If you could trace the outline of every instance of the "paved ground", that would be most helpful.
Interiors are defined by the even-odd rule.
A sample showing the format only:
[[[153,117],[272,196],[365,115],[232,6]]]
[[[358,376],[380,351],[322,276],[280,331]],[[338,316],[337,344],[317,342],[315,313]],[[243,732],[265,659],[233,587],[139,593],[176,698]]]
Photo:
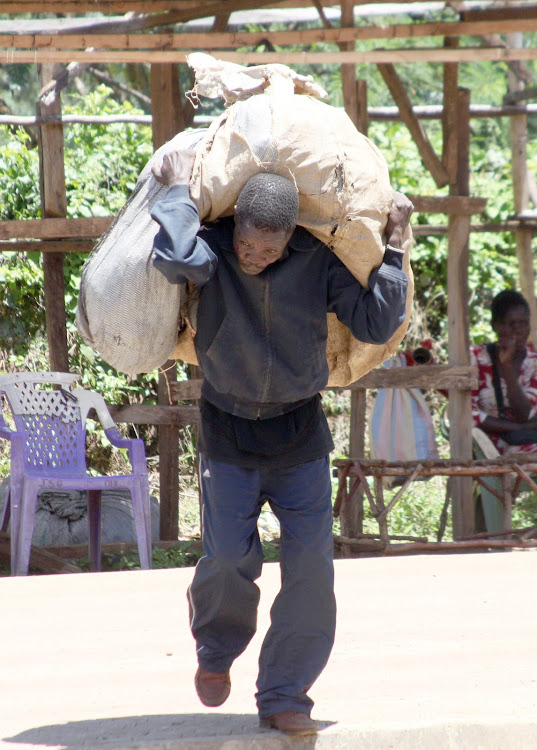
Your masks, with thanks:
[[[193,644],[187,625],[186,592],[192,569],[0,579],[0,636],[3,647],[0,662],[0,750],[53,747],[88,750],[141,747],[159,750],[276,750],[287,748],[362,750],[528,750],[537,746],[537,552],[521,552],[338,561],[336,567],[339,614],[337,638],[331,662],[311,692],[316,704],[313,715],[324,727],[317,738],[298,740],[258,729],[253,695],[259,644],[268,622],[268,608],[280,582],[277,564],[265,565],[261,586],[260,633],[232,670],[232,696],[222,708],[209,711],[198,702],[192,683],[195,666]]]

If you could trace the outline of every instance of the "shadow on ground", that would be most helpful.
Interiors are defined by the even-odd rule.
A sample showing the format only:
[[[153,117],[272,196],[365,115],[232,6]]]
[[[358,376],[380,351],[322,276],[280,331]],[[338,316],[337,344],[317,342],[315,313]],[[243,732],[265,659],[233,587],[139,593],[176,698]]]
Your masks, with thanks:
[[[3,742],[40,746],[59,746],[68,750],[76,750],[80,748],[142,746],[156,744],[192,741],[192,747],[203,739],[203,747],[212,750],[234,738],[244,740],[244,746],[254,750],[257,744],[266,746],[269,739],[279,740],[273,747],[286,747],[288,741],[296,748],[299,738],[290,738],[274,730],[260,728],[257,714],[218,714],[194,713],[189,714],[148,715],[78,721],[32,728],[11,737],[4,737]],[[315,748],[316,740],[315,736],[300,739],[299,748]],[[319,730],[327,728],[336,722],[318,721]]]

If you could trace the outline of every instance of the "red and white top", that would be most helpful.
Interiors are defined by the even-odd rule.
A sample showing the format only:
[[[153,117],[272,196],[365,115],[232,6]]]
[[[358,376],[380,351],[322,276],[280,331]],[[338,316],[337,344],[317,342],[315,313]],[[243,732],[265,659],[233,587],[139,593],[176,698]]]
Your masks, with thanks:
[[[480,427],[487,416],[498,417],[498,411],[493,382],[492,363],[485,344],[470,347],[470,364],[478,368],[478,389],[472,392],[472,413],[474,426]],[[526,344],[526,355],[522,363],[519,379],[522,388],[531,405],[530,418],[537,416],[537,352],[531,344]],[[532,444],[512,446],[507,444],[497,435],[486,433],[501,454],[516,452],[537,452],[537,444]],[[513,417],[507,397],[507,387],[504,379],[500,377],[505,407],[505,415],[508,419]]]

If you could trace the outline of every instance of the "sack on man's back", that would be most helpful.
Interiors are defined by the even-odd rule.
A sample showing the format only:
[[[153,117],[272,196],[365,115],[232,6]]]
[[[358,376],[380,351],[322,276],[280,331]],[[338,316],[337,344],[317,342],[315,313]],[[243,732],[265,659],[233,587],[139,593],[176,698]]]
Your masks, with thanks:
[[[253,96],[246,84],[243,102],[236,87],[232,90],[237,100],[202,135],[196,147],[196,157],[189,190],[202,220],[211,221],[232,213],[238,196],[247,179],[261,171],[273,171],[295,181],[300,195],[299,223],[334,251],[364,286],[373,268],[381,264],[383,253],[382,236],[393,197],[386,162],[376,147],[356,129],[345,113],[309,96],[298,95],[295,77],[281,73],[285,66],[265,66],[268,83],[261,94]],[[165,189],[155,181],[150,172],[151,165],[162,160],[162,152],[183,146],[187,137],[194,138],[194,133],[180,133],[154,155],[139,178],[135,192],[89,259],[83,271],[77,324],[83,336],[113,367],[132,374],[157,368],[170,357],[196,364],[192,330],[178,318],[186,297],[185,287],[171,285],[151,266],[152,242],[158,227],[148,213]],[[330,314],[327,352],[331,385],[347,385],[379,364],[395,351],[406,330],[407,320],[385,346],[358,343],[334,315]],[[412,278],[407,252],[403,266],[410,279],[407,321],[412,301]],[[192,56],[198,61],[197,78],[203,75],[201,68],[214,58]],[[406,243],[407,251],[412,237],[408,229]],[[183,329],[178,341],[178,326]]]

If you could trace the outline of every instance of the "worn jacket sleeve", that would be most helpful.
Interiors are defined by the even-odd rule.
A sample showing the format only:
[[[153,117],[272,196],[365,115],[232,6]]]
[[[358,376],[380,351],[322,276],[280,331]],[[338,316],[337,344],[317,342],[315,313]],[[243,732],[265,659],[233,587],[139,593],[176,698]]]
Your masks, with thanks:
[[[163,200],[156,203],[151,212],[151,216],[161,226],[153,242],[154,265],[170,282],[178,284],[190,281],[200,288],[212,277],[217,265],[217,257],[204,240],[196,236],[201,226],[196,207],[189,197],[188,185],[176,185],[169,188]]]
[[[386,249],[382,264],[370,274],[368,281],[369,290],[362,287],[340,260],[334,255],[330,258],[328,292],[328,311],[336,313],[339,320],[349,328],[355,338],[366,343],[379,344],[386,343],[405,320],[408,279],[402,268],[402,254],[392,250]]]

